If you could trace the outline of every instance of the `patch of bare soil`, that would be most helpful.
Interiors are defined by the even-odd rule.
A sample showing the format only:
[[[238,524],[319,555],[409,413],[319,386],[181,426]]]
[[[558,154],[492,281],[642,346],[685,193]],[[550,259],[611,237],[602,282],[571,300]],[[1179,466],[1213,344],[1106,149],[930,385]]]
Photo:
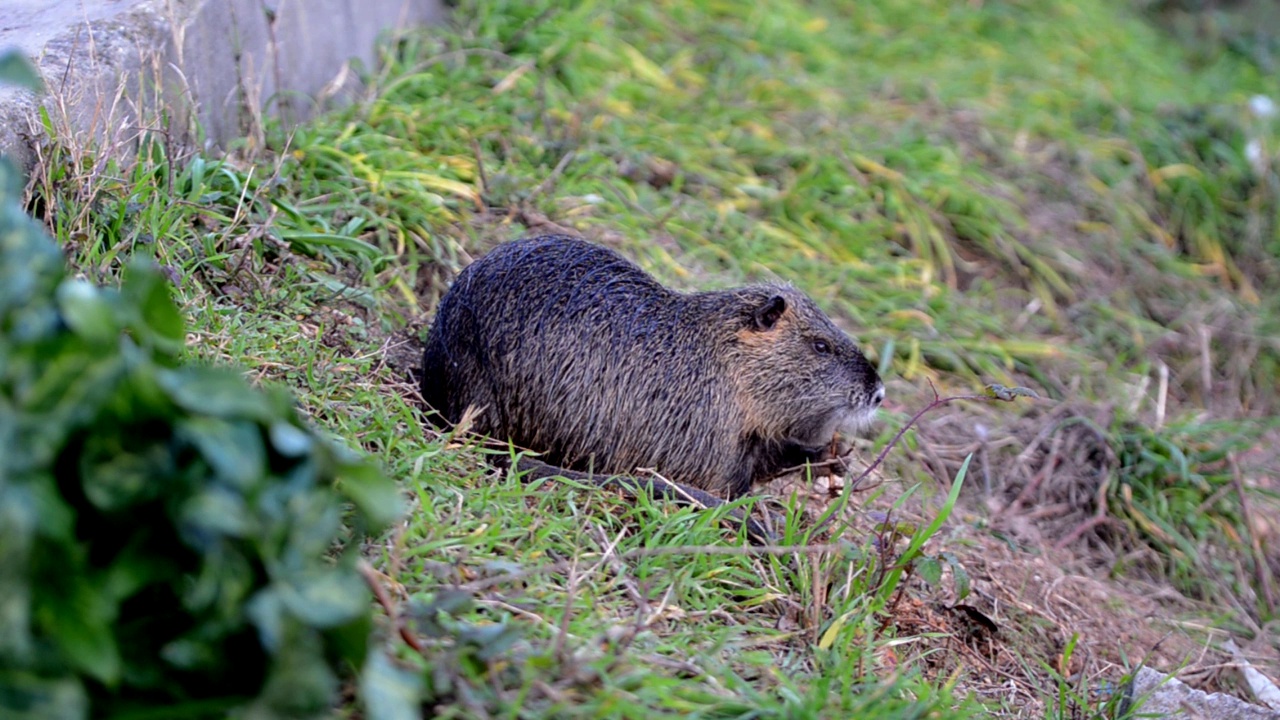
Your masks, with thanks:
[[[1059,693],[1059,677],[1071,687],[1059,709],[1067,717],[1090,717],[1092,708],[1125,689],[1120,682],[1142,666],[1152,667],[1207,692],[1225,692],[1252,703],[1228,654],[1217,647],[1228,635],[1211,628],[1220,610],[1189,600],[1165,583],[1107,576],[1093,569],[1103,564],[1087,546],[1056,549],[1046,545],[1023,549],[996,536],[977,520],[987,512],[968,498],[955,511],[949,524],[923,548],[933,558],[950,553],[969,579],[969,595],[959,596],[954,572],[948,572],[936,587],[914,576],[891,609],[894,634],[910,641],[887,651],[880,661],[888,669],[909,664],[940,683],[954,681],[961,692],[972,692],[1007,709],[1009,717],[1043,717]],[[881,534],[888,523],[922,527],[934,516],[941,491],[930,500],[918,493],[902,504],[902,486],[895,482],[875,489],[888,490],[855,510],[845,537],[866,537]],[[1254,666],[1271,677],[1280,677],[1280,651],[1273,638],[1257,636],[1245,652]],[[808,489],[813,518],[833,499],[823,480]],[[797,489],[797,478],[777,481],[773,491],[785,493]]]
[[[1223,603],[1196,602],[1177,591],[1160,572],[1141,573],[1141,555],[1154,552],[1108,512],[1107,488],[1118,461],[1101,430],[1111,425],[1110,409],[1089,404],[1044,402],[1019,406],[972,403],[928,414],[918,426],[914,452],[898,448],[890,470],[868,476],[858,488],[845,537],[883,537],[887,526],[923,527],[935,516],[946,487],[968,455],[973,454],[965,489],[949,523],[923,549],[928,556],[952,555],[971,581],[971,593],[959,597],[954,572],[934,587],[915,576],[892,610],[897,635],[915,639],[884,662],[914,664],[929,676],[1001,703],[1015,717],[1041,717],[1047,701],[1059,697],[1057,678],[1066,678],[1072,689],[1060,710],[1071,717],[1090,717],[1086,703],[1099,704],[1121,689],[1120,679],[1147,665],[1207,692],[1223,692],[1254,703],[1229,655],[1218,647],[1231,634],[1215,628],[1237,626],[1236,643],[1247,643],[1246,657],[1266,676],[1280,678],[1280,637]],[[783,498],[798,490],[808,501],[815,519],[872,458],[854,460],[842,479],[821,478],[811,486],[793,476],[775,481],[767,490]],[[907,483],[896,479],[915,476],[926,486],[903,501]]]
[[[381,351],[384,363],[398,376],[403,378],[406,383],[417,384],[420,380],[424,346],[422,338],[426,331],[425,323],[418,322],[396,331],[383,340]]]

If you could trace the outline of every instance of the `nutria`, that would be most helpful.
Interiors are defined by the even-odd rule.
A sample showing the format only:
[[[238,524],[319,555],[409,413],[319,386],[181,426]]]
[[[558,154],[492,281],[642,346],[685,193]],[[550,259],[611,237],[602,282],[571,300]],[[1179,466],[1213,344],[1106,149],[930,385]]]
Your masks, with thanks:
[[[868,423],[885,395],[879,375],[853,342],[804,294],[787,285],[760,285],[721,291],[681,293],[669,289],[611,249],[569,237],[547,236],[505,243],[465,269],[441,301],[426,343],[422,380],[423,399],[450,424],[457,423],[469,406],[477,407],[473,430],[542,453],[543,459],[562,467],[602,473],[629,473],[645,467],[676,483],[730,500],[745,494],[754,483],[820,454],[838,431],[849,431]]]

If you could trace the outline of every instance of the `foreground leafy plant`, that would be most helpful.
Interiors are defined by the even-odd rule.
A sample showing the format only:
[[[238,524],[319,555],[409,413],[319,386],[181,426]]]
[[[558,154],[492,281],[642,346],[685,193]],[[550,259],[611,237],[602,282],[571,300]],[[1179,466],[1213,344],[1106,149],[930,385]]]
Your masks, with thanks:
[[[254,391],[235,371],[181,364],[186,329],[161,274],[153,265],[134,262],[117,292],[68,277],[59,250],[17,206],[17,174],[9,167],[0,177],[0,528],[0,717],[19,718],[126,717],[162,708],[166,717],[218,717],[237,707],[261,718],[314,716],[332,707],[340,671],[364,664],[371,625],[369,595],[354,566],[359,536],[390,523],[399,506],[394,486],[375,469],[305,426],[287,393]],[[337,542],[344,547],[336,562],[326,558]],[[344,527],[343,501],[355,508]]]

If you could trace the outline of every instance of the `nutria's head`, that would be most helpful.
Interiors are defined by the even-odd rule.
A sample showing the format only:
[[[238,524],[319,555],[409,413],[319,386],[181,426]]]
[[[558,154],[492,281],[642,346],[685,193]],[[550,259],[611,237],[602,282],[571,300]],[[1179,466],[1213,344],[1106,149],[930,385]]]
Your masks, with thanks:
[[[735,375],[740,399],[746,412],[749,429],[768,439],[788,441],[810,448],[830,443],[836,432],[852,433],[869,424],[884,397],[884,387],[876,371],[849,336],[842,331],[807,297],[791,287],[763,287],[744,288],[734,293],[741,308],[734,321],[741,323],[734,336]]]

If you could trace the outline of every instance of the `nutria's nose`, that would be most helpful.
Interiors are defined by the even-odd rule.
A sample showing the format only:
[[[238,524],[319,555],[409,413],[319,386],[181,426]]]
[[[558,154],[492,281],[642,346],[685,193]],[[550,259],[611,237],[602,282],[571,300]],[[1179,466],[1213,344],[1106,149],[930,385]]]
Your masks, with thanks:
[[[884,400],[886,392],[883,383],[878,380],[874,391],[870,400],[870,404],[872,408],[878,408]]]

